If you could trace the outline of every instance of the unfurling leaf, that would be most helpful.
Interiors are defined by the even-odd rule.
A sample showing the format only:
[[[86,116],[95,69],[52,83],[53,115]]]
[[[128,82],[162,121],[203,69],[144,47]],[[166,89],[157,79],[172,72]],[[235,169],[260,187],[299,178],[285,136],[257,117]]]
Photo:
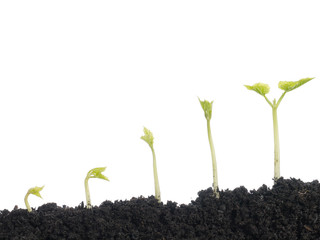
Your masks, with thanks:
[[[198,98],[200,103],[205,115],[205,117],[207,120],[211,120],[212,112],[212,107],[213,101],[210,102],[206,100],[202,101]]]
[[[41,198],[42,198],[40,194],[40,192],[44,187],[43,185],[42,187],[38,187],[30,188],[28,191],[29,194],[32,194],[37,196]]]
[[[263,95],[263,96],[268,93],[269,93],[270,89],[269,85],[267,84],[261,83],[257,83],[251,86],[247,85],[243,85],[249,90],[251,90],[255,91],[261,95]]]
[[[104,171],[105,171],[106,167],[101,167],[99,168],[95,168],[90,170],[87,175],[88,178],[98,178],[109,181],[109,179],[101,173]]]
[[[278,87],[286,92],[292,91],[293,90],[308,82],[314,78],[303,78],[305,79],[301,79],[298,81],[280,81],[278,85]]]
[[[141,139],[148,143],[151,148],[153,148],[153,144],[154,138],[152,132],[145,127],[144,128],[144,134],[146,135],[142,136],[141,135]]]

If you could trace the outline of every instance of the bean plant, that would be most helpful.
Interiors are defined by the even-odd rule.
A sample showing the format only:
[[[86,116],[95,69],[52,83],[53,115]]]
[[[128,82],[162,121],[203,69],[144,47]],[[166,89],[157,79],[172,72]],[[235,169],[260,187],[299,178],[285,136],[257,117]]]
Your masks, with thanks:
[[[30,194],[32,194],[41,198],[42,198],[40,194],[40,192],[44,187],[43,185],[42,187],[38,187],[30,188],[25,196],[24,201],[27,208],[28,212],[31,212],[32,210],[28,201],[28,198]]]
[[[305,79],[301,79],[298,81],[279,81],[278,86],[281,90],[285,90],[284,91],[278,100],[278,102],[275,98],[272,103],[266,96],[267,92],[268,94],[270,90],[270,88],[268,84],[261,83],[257,83],[251,86],[247,85],[243,85],[249,90],[252,90],[263,96],[272,109],[273,122],[274,142],[274,181],[277,181],[280,177],[280,153],[279,132],[278,123],[277,110],[280,104],[286,93],[291,91],[297,88],[313,79],[314,78],[303,78]]]
[[[213,195],[217,198],[219,198],[218,181],[217,167],[215,151],[212,138],[210,122],[212,114],[212,107],[213,101],[210,102],[206,100],[202,101],[198,98],[205,115],[205,117],[207,121],[207,129],[208,137],[211,153],[212,160],[213,174]]]
[[[92,169],[88,172],[84,182],[85,186],[85,190],[86,198],[87,205],[86,205],[88,209],[90,209],[92,208],[90,195],[88,181],[91,178],[97,178],[102,179],[108,181],[110,180],[105,176],[101,173],[104,171],[105,171],[106,167],[99,167],[101,168],[96,168]]]
[[[145,141],[150,147],[152,152],[153,158],[153,170],[154,176],[155,194],[155,198],[159,201],[157,202],[161,202],[161,198],[159,182],[158,177],[157,167],[156,160],[155,152],[153,147],[153,143],[154,139],[153,135],[151,131],[144,127],[144,136],[141,136],[141,139]]]

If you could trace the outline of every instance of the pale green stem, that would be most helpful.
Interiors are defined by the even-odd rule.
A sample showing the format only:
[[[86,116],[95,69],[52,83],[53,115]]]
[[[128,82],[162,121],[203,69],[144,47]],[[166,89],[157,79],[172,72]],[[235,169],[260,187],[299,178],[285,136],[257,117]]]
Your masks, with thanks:
[[[274,137],[274,181],[276,182],[280,177],[280,153],[279,134],[278,124],[277,113],[277,107],[274,100],[274,105],[272,109],[273,119]]]
[[[27,193],[24,199],[25,204],[27,208],[28,212],[31,212],[32,210],[28,201],[28,199],[29,193]]]
[[[273,105],[268,98],[264,95],[263,95],[265,99],[272,108],[273,108]]]
[[[278,122],[277,113],[277,109],[284,96],[287,93],[285,92],[284,92],[279,99],[277,103],[275,98],[273,101],[273,103],[270,102],[268,98],[264,95],[263,95],[266,100],[268,103],[272,108],[273,123],[274,137],[274,181],[276,182],[280,177],[280,150],[279,133]]]
[[[217,165],[216,160],[215,152],[213,144],[212,136],[211,134],[210,119],[207,119],[207,124],[208,136],[210,147],[212,159],[213,175],[213,188],[214,196],[219,199],[218,184]]]
[[[161,202],[161,198],[159,182],[158,177],[156,161],[155,151],[154,150],[152,146],[151,148],[153,156],[153,167],[154,177],[155,193],[155,198],[159,201],[157,202]]]
[[[283,93],[279,99],[276,105],[276,107],[278,107],[283,98],[286,93],[287,92],[283,92]]]
[[[88,209],[92,208],[91,204],[91,200],[90,196],[89,187],[88,183],[89,177],[86,177],[84,182],[85,186],[85,192],[86,196],[87,208],[90,208]]]

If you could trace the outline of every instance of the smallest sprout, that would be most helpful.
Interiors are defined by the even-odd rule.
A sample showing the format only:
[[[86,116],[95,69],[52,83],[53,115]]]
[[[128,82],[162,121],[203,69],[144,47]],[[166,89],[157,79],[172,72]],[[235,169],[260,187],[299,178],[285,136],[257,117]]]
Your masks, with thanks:
[[[28,200],[28,196],[31,194],[35,195],[41,198],[43,197],[40,195],[40,191],[45,187],[43,185],[42,187],[38,187],[30,188],[27,193],[24,199],[25,204],[27,208],[28,212],[31,212],[32,210],[29,204]]]
[[[91,178],[99,178],[104,180],[109,181],[109,179],[101,173],[104,171],[105,171],[106,167],[101,167],[99,168],[95,168],[90,170],[87,174],[87,175],[85,179],[85,191],[86,195],[87,207],[88,209],[92,208],[90,194],[89,190],[88,181]]]

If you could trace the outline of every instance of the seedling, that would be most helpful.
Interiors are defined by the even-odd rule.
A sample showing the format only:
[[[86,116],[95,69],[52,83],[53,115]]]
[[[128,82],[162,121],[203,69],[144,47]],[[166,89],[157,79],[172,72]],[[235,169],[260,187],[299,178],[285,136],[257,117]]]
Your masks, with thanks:
[[[276,182],[280,177],[280,153],[279,138],[279,134],[277,114],[277,109],[279,105],[286,93],[291,91],[297,88],[313,79],[314,78],[305,78],[298,81],[281,81],[278,83],[278,87],[284,91],[278,100],[277,102],[275,98],[272,103],[266,96],[270,89],[269,85],[262,83],[257,83],[251,86],[245,85],[244,85],[247,89],[252,90],[263,96],[272,109],[273,120],[274,138],[274,181]]]
[[[85,190],[87,206],[88,209],[92,208],[90,194],[89,190],[88,181],[91,178],[98,178],[109,181],[109,179],[101,173],[104,171],[105,171],[106,167],[99,167],[101,168],[96,168],[92,169],[88,172],[84,182],[85,184]]]
[[[160,191],[159,183],[157,169],[155,152],[153,146],[153,142],[154,138],[152,132],[146,128],[144,126],[144,136],[141,136],[141,139],[148,143],[151,149],[153,157],[153,170],[154,176],[155,194],[155,198],[159,201],[157,202],[161,202],[161,198]]]
[[[205,115],[205,117],[207,121],[207,129],[209,142],[211,153],[212,160],[213,174],[213,195],[217,198],[219,198],[218,184],[217,165],[216,160],[215,151],[212,138],[210,123],[211,118],[212,114],[212,106],[213,102],[214,101],[210,102],[206,100],[202,101],[198,98]]]
[[[27,208],[28,212],[31,212],[32,210],[28,201],[28,196],[31,194],[35,195],[41,198],[42,198],[40,194],[40,192],[44,187],[43,185],[42,187],[38,187],[30,188],[25,196],[24,201]]]

